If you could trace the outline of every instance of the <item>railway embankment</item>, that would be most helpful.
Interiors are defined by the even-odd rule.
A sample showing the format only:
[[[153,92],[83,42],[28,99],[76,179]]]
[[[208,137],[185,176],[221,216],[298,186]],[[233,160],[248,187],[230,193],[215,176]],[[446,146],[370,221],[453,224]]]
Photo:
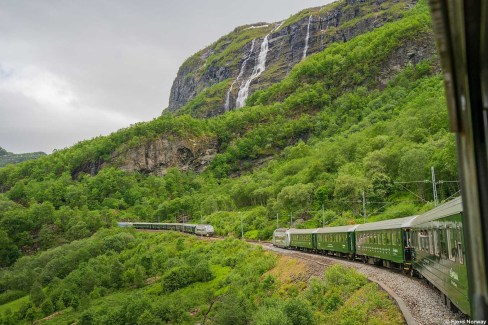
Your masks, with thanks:
[[[252,244],[258,244],[267,250],[283,255],[289,256],[295,258],[314,264],[322,266],[324,270],[328,266],[335,264],[341,264],[354,269],[365,276],[371,281],[376,283],[393,298],[404,316],[405,320],[408,325],[415,324],[421,325],[426,324],[450,324],[454,321],[459,321],[464,319],[464,315],[450,310],[442,303],[440,293],[435,289],[422,280],[410,277],[394,270],[378,267],[371,265],[328,256],[319,255],[298,251],[284,249],[276,247],[269,243],[259,243],[255,242]]]

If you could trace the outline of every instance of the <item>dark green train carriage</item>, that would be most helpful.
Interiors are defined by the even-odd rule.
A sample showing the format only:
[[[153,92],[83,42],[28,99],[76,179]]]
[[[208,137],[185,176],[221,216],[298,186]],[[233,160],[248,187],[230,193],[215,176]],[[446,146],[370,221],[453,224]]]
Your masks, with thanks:
[[[376,264],[382,264],[385,266],[396,266],[410,270],[412,261],[412,249],[410,245],[410,224],[417,216],[401,218],[376,222],[359,225],[356,229],[356,255],[366,261]]]
[[[290,238],[290,247],[295,248],[303,249],[312,250],[315,248],[314,238],[314,234],[317,229],[289,229],[288,231]]]
[[[329,253],[340,256],[347,256],[352,258],[354,255],[356,250],[355,239],[355,230],[359,225],[347,225],[349,226],[329,227],[321,228],[317,229],[314,235],[315,237],[315,248],[319,251]]]
[[[448,306],[451,302],[465,314],[470,314],[470,307],[468,297],[468,282],[465,252],[465,244],[463,235],[462,212],[462,203],[461,198],[457,198],[422,215],[412,222],[412,243],[415,249],[414,260],[414,269],[441,291]]]

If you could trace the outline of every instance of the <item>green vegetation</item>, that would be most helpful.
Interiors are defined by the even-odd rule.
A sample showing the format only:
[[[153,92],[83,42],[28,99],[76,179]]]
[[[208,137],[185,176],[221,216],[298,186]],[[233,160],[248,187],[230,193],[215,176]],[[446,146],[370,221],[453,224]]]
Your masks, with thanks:
[[[345,324],[350,317],[354,317],[354,321],[374,321],[381,318],[394,325],[402,322],[401,315],[383,293],[352,270],[337,266],[327,269],[324,278],[314,278],[310,283],[300,281],[300,289],[284,290],[288,281],[275,277],[277,256],[263,251],[261,247],[250,245],[234,239],[222,241],[205,241],[196,237],[172,232],[156,233],[144,233],[125,228],[98,231],[94,236],[49,250],[37,256],[21,258],[10,270],[0,270],[0,289],[19,290],[25,296],[0,307],[0,323],[5,324],[25,324],[40,320],[42,324],[63,324],[77,322],[81,324],[193,324],[197,322],[209,324],[314,324],[331,319],[341,319]],[[343,317],[358,298],[362,300],[362,307],[359,313]],[[327,299],[321,299],[322,293]]]
[[[447,116],[441,76],[437,75],[435,62],[427,61],[408,66],[399,72],[387,74],[379,68],[387,63],[391,53],[408,42],[421,42],[430,36],[430,21],[426,4],[420,1],[405,17],[345,43],[333,45],[323,52],[309,57],[294,68],[287,78],[266,90],[253,93],[245,108],[207,119],[167,114],[147,123],[140,123],[107,136],[81,142],[72,147],[38,159],[0,168],[0,266],[8,266],[21,256],[87,237],[118,220],[165,221],[202,220],[214,224],[217,234],[240,236],[242,223],[246,238],[269,239],[276,225],[288,227],[291,216],[298,227],[316,227],[322,224],[321,208],[324,204],[326,223],[332,225],[362,222],[360,201],[363,190],[369,202],[389,202],[368,205],[369,221],[411,215],[431,207],[431,184],[419,183],[406,188],[394,182],[428,180],[431,165],[435,167],[438,180],[457,180],[457,168],[454,137],[447,131]],[[168,139],[190,139],[195,142],[216,139],[219,152],[208,169],[202,174],[172,168],[162,177],[140,172],[125,172],[116,167],[126,149],[146,145],[161,137]],[[228,85],[226,81],[209,89],[187,105],[183,111],[212,106]],[[444,183],[439,188],[440,199],[446,199],[458,190],[456,183]],[[102,162],[104,167],[95,175],[88,173]],[[122,155],[114,161],[113,154]]]
[[[14,154],[8,151],[1,147],[0,148],[0,168],[8,164],[14,164],[29,160],[38,158],[42,156],[47,155],[43,152],[26,153],[20,154]]]

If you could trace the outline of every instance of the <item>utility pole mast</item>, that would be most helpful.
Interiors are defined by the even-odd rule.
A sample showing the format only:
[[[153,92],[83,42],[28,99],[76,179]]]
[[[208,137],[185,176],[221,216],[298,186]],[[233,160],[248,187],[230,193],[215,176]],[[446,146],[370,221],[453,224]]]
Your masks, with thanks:
[[[276,216],[277,228],[279,228],[279,213],[277,213]]]
[[[325,227],[325,219],[324,208],[324,204],[322,204],[322,227]]]
[[[435,174],[434,168],[432,165],[431,169],[432,177],[433,190],[434,202],[435,208],[438,204],[438,198],[436,185]]]
[[[290,212],[290,228],[292,228],[292,212]]]
[[[362,194],[362,198],[363,210],[364,223],[366,223],[366,204],[365,193],[363,190]]]

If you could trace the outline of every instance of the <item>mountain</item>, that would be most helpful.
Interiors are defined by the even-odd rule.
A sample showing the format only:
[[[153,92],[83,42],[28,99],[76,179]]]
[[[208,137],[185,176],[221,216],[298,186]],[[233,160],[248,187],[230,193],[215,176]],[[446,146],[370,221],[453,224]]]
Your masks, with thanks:
[[[297,63],[301,62],[304,58],[327,48],[332,44],[347,42],[358,35],[366,33],[400,18],[413,7],[416,1],[407,0],[391,1],[365,1],[350,0],[336,2],[327,6],[307,9],[285,20],[274,23],[261,23],[242,26],[190,57],[180,68],[171,90],[168,111],[172,112],[179,111],[202,117],[209,117],[243,106],[248,95],[259,89],[264,89],[284,78]],[[207,94],[205,104],[193,105],[182,110],[187,103],[203,92],[205,90]],[[417,57],[411,59],[422,60],[422,54],[414,51],[409,55]],[[433,43],[428,43],[430,47],[428,55],[433,53]]]
[[[0,167],[0,323],[157,323],[291,323],[291,317],[304,324],[381,321],[394,324],[402,322],[400,314],[388,299],[356,273],[330,266],[323,280],[311,280],[303,265],[295,264],[289,274],[290,259],[277,257],[233,238],[211,243],[170,232],[155,234],[116,228],[116,221],[124,220],[211,223],[219,235],[252,239],[268,240],[276,227],[313,227],[363,223],[363,196],[368,222],[417,214],[432,207],[432,184],[427,181],[434,166],[440,201],[458,193],[455,137],[449,132],[444,87],[433,38],[427,1],[384,0],[362,1],[343,0],[321,8],[308,9],[281,22],[243,25],[190,58],[181,67],[172,89],[170,106],[161,116],[35,159]],[[350,308],[359,301],[366,307],[351,317]],[[0,160],[11,155],[0,147]]]
[[[0,238],[8,249],[0,253],[1,266],[12,264],[20,254],[28,254],[89,236],[102,227],[110,227],[115,220],[179,221],[211,222],[219,235],[239,236],[242,222],[246,238],[267,239],[276,226],[317,227],[324,221],[332,225],[362,222],[362,207],[359,202],[365,192],[368,220],[376,220],[411,215],[432,207],[432,185],[423,181],[430,178],[430,168],[435,166],[436,178],[443,181],[438,189],[440,200],[457,193],[457,166],[454,137],[448,130],[443,83],[433,39],[429,11],[425,2],[390,1],[341,1],[325,7],[306,10],[284,22],[261,28],[239,27],[230,35],[237,40],[243,38],[239,46],[228,45],[214,61],[214,68],[236,55],[225,76],[212,78],[186,74],[186,79],[195,78],[194,93],[188,92],[176,107],[151,121],[134,125],[105,136],[83,141],[70,148],[16,165],[8,165],[0,169]],[[245,106],[222,113],[222,105],[239,69],[246,59],[245,53],[252,53],[241,80],[262,66],[263,57],[250,50],[253,38],[257,50],[269,33],[264,73],[252,80]],[[190,64],[188,60],[180,70],[187,66],[209,76],[211,62]],[[313,25],[316,18],[324,20],[327,15],[335,17],[336,29]],[[289,68],[274,62],[284,56],[297,58],[294,66]],[[281,41],[295,39],[295,47],[279,50]],[[318,44],[323,33],[324,51]],[[230,97],[236,98],[234,87]],[[382,17],[376,26],[375,17]],[[220,49],[216,44],[208,48]]]
[[[10,152],[8,152],[3,148],[0,147],[0,167],[2,167],[8,164],[14,164],[22,162],[27,160],[36,159],[42,156],[47,155],[43,152],[26,153],[20,154],[14,154]]]

